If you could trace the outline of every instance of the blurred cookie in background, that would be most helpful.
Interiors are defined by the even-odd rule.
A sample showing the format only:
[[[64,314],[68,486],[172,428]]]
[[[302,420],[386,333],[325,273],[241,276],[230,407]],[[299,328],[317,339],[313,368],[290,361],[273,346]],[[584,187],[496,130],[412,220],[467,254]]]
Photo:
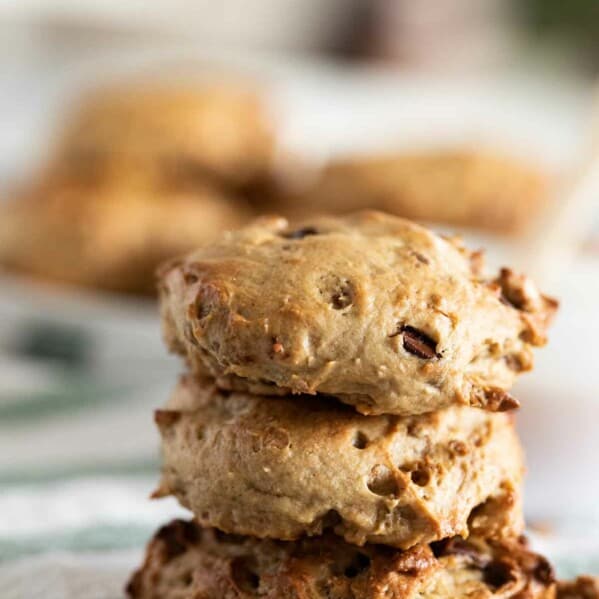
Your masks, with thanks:
[[[109,291],[155,295],[154,269],[159,262],[195,248],[223,231],[242,225],[251,215],[247,199],[259,190],[271,176],[274,153],[274,137],[266,104],[256,91],[240,81],[216,79],[200,83],[186,83],[150,79],[98,89],[79,101],[78,107],[69,114],[50,158],[37,176],[0,209],[0,267],[29,274],[37,278]]]
[[[208,186],[189,188],[158,189],[139,180],[123,177],[100,182],[93,187],[76,180],[49,178],[34,185],[22,195],[0,207],[0,266],[10,271],[29,274],[39,279],[116,292],[151,295],[155,293],[154,271],[158,263],[202,244],[224,230],[240,226],[248,217],[249,210],[242,201],[231,199],[220,191]]]
[[[92,181],[108,177],[112,171],[128,167],[154,170],[166,181],[192,181],[210,179],[228,188],[238,189],[253,185],[269,175],[274,153],[274,137],[268,109],[262,97],[253,89],[241,83],[219,80],[205,83],[186,83],[150,81],[117,85],[97,90],[81,100],[68,120],[59,142],[52,168]]]
[[[312,186],[282,201],[279,210],[293,218],[315,213],[327,213],[338,214],[368,208],[381,210],[410,219],[483,229],[503,233],[517,233],[529,225],[547,202],[549,182],[547,176],[534,166],[509,157],[487,151],[473,151],[456,149],[415,153],[385,154],[334,159],[327,164]]]

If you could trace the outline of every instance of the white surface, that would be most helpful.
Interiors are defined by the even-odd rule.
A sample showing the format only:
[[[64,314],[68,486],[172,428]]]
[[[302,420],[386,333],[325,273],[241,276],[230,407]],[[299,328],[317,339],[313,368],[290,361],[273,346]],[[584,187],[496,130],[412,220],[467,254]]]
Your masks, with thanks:
[[[526,492],[526,505],[531,518],[549,520],[563,518],[570,514],[580,517],[587,515],[599,521],[599,436],[596,431],[599,420],[599,299],[599,262],[579,260],[562,278],[557,294],[561,301],[560,311],[549,336],[549,345],[538,353],[534,372],[524,376],[514,392],[521,400],[523,406],[518,416],[519,428],[527,454],[528,472]],[[590,529],[595,533],[599,533],[599,526],[595,525]]]
[[[142,550],[109,553],[83,554],[58,553],[26,558],[0,567],[0,595],[5,599],[120,599],[125,597],[124,588],[131,573],[141,562]]]
[[[189,517],[189,512],[180,507],[173,497],[152,501],[148,498],[156,486],[157,477],[137,479],[112,476],[99,477],[87,477],[68,482],[63,482],[44,485],[32,485],[7,488],[0,496],[0,538],[54,535],[63,535],[72,530],[108,525],[115,526],[147,526],[151,531],[176,517]]]
[[[50,417],[41,419],[37,422],[29,420],[1,427],[0,442],[0,472],[5,475],[29,474],[42,476],[53,471],[60,471],[92,465],[98,466],[107,465],[112,466],[130,463],[146,463],[151,460],[157,460],[159,439],[153,420],[153,410],[163,405],[176,380],[176,376],[172,376],[162,385],[143,390],[131,391],[120,400],[116,399],[105,402],[97,401],[98,405],[86,409],[58,412]]]

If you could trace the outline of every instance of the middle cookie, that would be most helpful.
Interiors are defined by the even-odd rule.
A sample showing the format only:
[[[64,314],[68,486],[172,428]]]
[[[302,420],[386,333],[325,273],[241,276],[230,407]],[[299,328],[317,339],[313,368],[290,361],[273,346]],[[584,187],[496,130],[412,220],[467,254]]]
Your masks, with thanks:
[[[213,526],[230,533],[290,540],[332,529],[352,544],[381,543],[403,548],[470,532],[494,538],[518,535],[522,529],[520,485],[523,472],[522,453],[509,414],[488,412],[468,407],[454,407],[421,416],[363,416],[341,403],[322,397],[302,399],[264,397],[218,390],[212,382],[184,375],[164,410],[156,411],[156,420],[162,437],[163,475],[156,497],[173,493],[203,526]]]

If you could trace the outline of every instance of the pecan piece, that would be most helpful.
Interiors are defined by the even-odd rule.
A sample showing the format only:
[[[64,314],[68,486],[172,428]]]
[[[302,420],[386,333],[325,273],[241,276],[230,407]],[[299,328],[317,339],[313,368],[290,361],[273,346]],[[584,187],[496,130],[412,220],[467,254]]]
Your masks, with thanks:
[[[428,360],[442,357],[436,350],[437,343],[429,336],[414,327],[405,325],[400,328],[398,332],[390,336],[392,337],[401,334],[403,339],[403,346],[406,351],[422,359]]]

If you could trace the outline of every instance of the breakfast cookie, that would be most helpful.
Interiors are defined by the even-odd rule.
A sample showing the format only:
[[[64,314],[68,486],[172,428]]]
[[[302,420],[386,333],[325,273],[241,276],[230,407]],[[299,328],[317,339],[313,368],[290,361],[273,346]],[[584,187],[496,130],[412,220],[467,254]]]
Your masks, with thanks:
[[[316,179],[315,183],[299,196],[282,201],[281,211],[293,216],[321,213],[341,214],[362,209],[377,209],[414,220],[436,222],[508,232],[518,231],[530,225],[548,201],[548,178],[541,172],[532,166],[517,160],[486,152],[449,150],[415,154],[404,154],[357,157],[332,161]]]
[[[469,252],[456,240],[443,238],[413,223],[377,212],[363,212],[339,218],[321,217],[292,229],[282,218],[265,218],[163,267],[160,286],[164,335],[171,349],[187,357],[193,372],[215,377],[219,386],[260,394],[317,393],[333,395],[366,414],[390,413],[404,415],[423,413],[457,404],[504,410],[518,405],[507,392],[520,372],[532,368],[532,347],[545,344],[545,332],[557,302],[541,295],[532,282],[504,268],[496,278],[484,277],[480,252]]]
[[[458,537],[432,545],[420,545],[405,551],[370,545],[358,548],[329,535],[292,542],[268,541],[224,534],[212,529],[203,529],[194,522],[175,520],[159,530],[148,545],[143,565],[132,577],[126,589],[131,599],[248,599],[258,597],[266,599],[446,599],[553,599],[555,595],[552,568],[544,558],[528,550],[522,541],[488,542],[476,539],[465,541]]]
[[[155,294],[155,267],[163,260],[185,252],[209,240],[224,229],[240,226],[248,215],[246,208],[211,188],[188,190],[158,189],[121,180],[90,188],[73,180],[49,181],[41,183],[26,194],[0,207],[0,266],[10,271],[28,274],[40,279],[120,292]]]
[[[349,407],[328,398],[275,398],[220,391],[212,382],[185,375],[164,408],[154,414],[162,437],[163,475],[155,496],[174,494],[203,526],[214,526],[226,532],[289,540],[331,529],[353,544],[381,543],[403,548],[460,534],[466,536],[469,528],[481,536],[497,538],[518,535],[522,528],[520,486],[523,470],[521,449],[509,414],[492,413],[467,407],[453,407],[425,415],[408,417],[360,415]]]
[[[262,179],[271,168],[274,146],[272,125],[264,102],[252,89],[232,81],[208,83],[157,82],[133,82],[100,90],[83,101],[67,123],[58,147],[57,168],[68,171],[72,176],[101,177],[124,164],[132,168],[153,169],[173,177],[213,177],[224,183],[237,187]]]

